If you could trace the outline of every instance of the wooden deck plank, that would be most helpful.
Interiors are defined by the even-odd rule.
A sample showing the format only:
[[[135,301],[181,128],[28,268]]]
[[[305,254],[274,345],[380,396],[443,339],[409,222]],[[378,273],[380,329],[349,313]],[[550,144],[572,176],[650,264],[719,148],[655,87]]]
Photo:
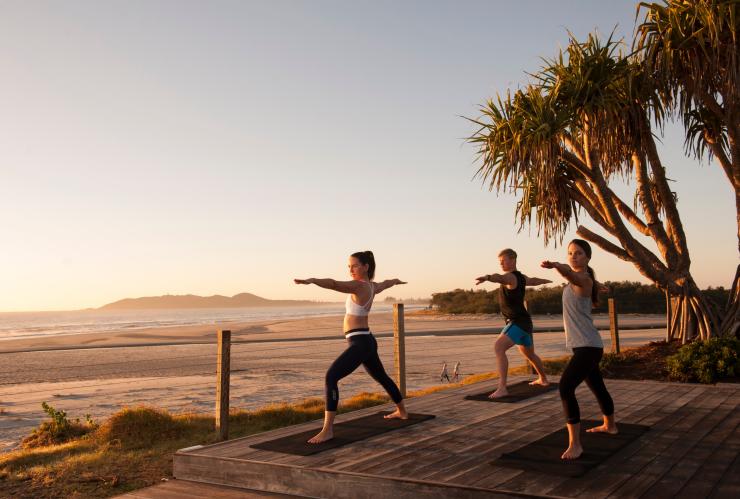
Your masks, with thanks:
[[[729,397],[726,393],[710,393],[706,398],[699,399],[697,404],[692,406],[692,413],[678,423],[671,434],[664,432],[664,445],[655,446],[652,450],[661,449],[652,460],[635,473],[620,487],[614,491],[612,495],[639,497],[653,484],[663,478],[673,465],[683,458],[686,453],[717,424],[718,420],[723,419],[728,414],[730,409],[718,410],[722,403]]]
[[[708,468],[702,466],[699,472],[686,483],[684,487],[675,494],[674,497],[684,499],[694,499],[700,497],[711,497],[712,492],[721,480],[724,473],[731,465],[733,460],[738,454],[737,450],[731,452],[723,449],[718,449],[711,460],[712,466]]]
[[[415,442],[415,445],[410,446],[402,451],[397,449],[392,458],[380,460],[373,459],[345,469],[349,470],[366,469],[375,472],[382,472],[382,470],[389,470],[403,466],[411,460],[415,459],[416,451],[423,451],[427,449],[437,450],[439,440],[456,439],[460,434],[469,435],[474,437],[486,431],[486,423],[494,418],[489,417],[485,420],[479,420],[468,425],[463,423],[447,429],[444,433],[429,435],[422,440]],[[448,444],[444,447],[449,448],[455,444]]]
[[[706,430],[705,434],[694,438],[695,432],[691,432],[690,436],[687,440],[691,447],[684,453],[684,457],[678,457],[678,461],[656,482],[651,485],[642,496],[647,497],[655,497],[660,495],[673,497],[691,481],[706,462],[717,452],[718,448],[730,438],[740,421],[740,414],[738,410],[738,401],[730,398],[722,403],[711,418],[707,418],[702,425]],[[718,468],[723,469],[729,466],[729,461],[723,467],[721,463],[714,463]],[[672,454],[676,452],[675,448],[669,450]],[[721,472],[716,478],[721,478]]]
[[[507,425],[501,418],[506,418],[505,415],[489,415],[485,419],[461,425],[446,434],[429,438],[426,445],[435,446],[436,440],[441,439],[445,444],[448,456],[442,456],[443,461],[455,463],[466,457],[478,454],[481,449],[486,449],[492,446],[491,438],[494,434],[497,439],[505,441],[509,433],[513,432],[522,425],[517,423]],[[421,463],[416,472],[419,476],[423,475],[427,476],[439,469],[438,462]],[[404,466],[409,458],[413,458],[413,452],[404,456],[405,460],[397,463],[388,470],[397,469],[399,465]],[[445,467],[450,466],[446,463]]]
[[[205,498],[212,499],[294,499],[300,496],[281,494],[223,486],[180,480],[171,480],[162,484],[142,489],[116,497],[122,499],[201,499]]]
[[[401,480],[385,477],[336,471],[327,469],[314,469],[283,465],[209,456],[189,455],[181,455],[175,462],[175,474],[185,473],[201,480],[219,484],[227,483],[232,485],[275,492],[300,494],[311,497],[323,497],[341,499],[376,499],[380,497],[391,497],[399,499],[417,499],[421,497],[432,499],[447,499],[452,496],[468,499],[508,499],[516,496],[489,490],[464,486],[451,487],[443,483],[427,482],[415,480]]]
[[[501,432],[506,431],[505,438],[501,438],[497,443],[491,444],[490,440],[481,439],[477,444],[467,449],[465,453],[459,456],[457,463],[451,466],[439,467],[435,469],[428,469],[423,471],[424,479],[439,480],[454,483],[476,482],[482,478],[489,476],[492,468],[490,463],[503,452],[515,449],[549,432],[548,423],[548,418],[540,414],[539,424],[527,424],[526,421],[510,422],[506,427],[502,426]],[[497,477],[502,478],[507,475],[510,479],[512,475],[508,472],[504,473],[502,468],[498,468]],[[501,425],[506,423],[499,420],[496,424]],[[515,470],[518,474],[521,470]]]
[[[724,499],[735,498],[740,497],[740,455],[736,454],[735,458],[727,469],[721,480],[713,489],[710,496],[711,498]]]
[[[491,441],[489,427],[483,427],[485,437],[473,441],[473,442],[454,452],[437,453],[430,455],[431,459],[413,461],[413,455],[401,462],[392,463],[392,465],[379,468],[377,472],[402,477],[418,477],[422,475],[426,477],[436,474],[438,480],[448,482],[449,474],[444,472],[450,470],[450,464],[458,463],[461,459],[474,457],[480,461],[483,453],[489,454],[499,452],[499,449],[517,437],[521,438],[522,429],[517,427],[510,428],[497,434],[501,437],[501,441]]]

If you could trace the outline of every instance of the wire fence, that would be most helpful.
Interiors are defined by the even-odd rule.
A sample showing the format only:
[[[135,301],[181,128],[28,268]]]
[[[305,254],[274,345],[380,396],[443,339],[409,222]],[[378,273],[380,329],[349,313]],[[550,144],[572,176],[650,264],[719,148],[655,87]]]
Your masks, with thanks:
[[[153,405],[175,412],[213,413],[219,388],[217,384],[217,341],[209,343],[102,349],[71,352],[21,352],[0,354],[0,447],[18,436],[15,432],[35,426],[45,417],[40,404],[45,401],[75,417],[89,413],[95,418],[103,418],[124,406]],[[230,336],[228,367],[228,409],[254,409],[272,403],[294,402],[312,397],[323,397],[325,372],[347,344],[339,340],[335,326],[303,327],[296,326],[282,329],[279,334],[234,331]],[[456,381],[462,381],[469,376],[496,371],[493,346],[496,332],[500,331],[502,319],[456,321],[425,314],[403,315],[403,304],[395,307],[395,317],[385,317],[373,323],[373,331],[378,340],[380,358],[390,376],[408,392],[451,382],[458,366]],[[631,345],[663,338],[665,323],[658,317],[631,317],[620,332],[616,312],[610,317],[596,319],[609,349],[620,335]],[[535,318],[535,348],[543,358],[566,354],[562,333],[562,319],[558,316]],[[359,370],[340,382],[340,397],[345,400],[355,394],[382,390],[370,376]],[[523,365],[526,361],[513,348],[509,353],[510,368]],[[404,348],[403,358],[397,361],[401,343]],[[449,379],[442,374],[446,363]]]

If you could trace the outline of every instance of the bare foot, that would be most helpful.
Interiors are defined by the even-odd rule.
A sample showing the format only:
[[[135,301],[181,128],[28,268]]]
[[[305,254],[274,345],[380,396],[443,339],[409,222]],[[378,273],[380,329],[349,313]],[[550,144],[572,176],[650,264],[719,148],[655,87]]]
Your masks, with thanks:
[[[549,385],[550,384],[548,380],[547,379],[537,378],[539,379],[533,381],[529,383],[529,385],[533,385],[542,386],[544,387]]]
[[[331,429],[325,430],[327,429],[322,429],[322,431],[307,441],[308,443],[315,444],[321,443],[329,440],[333,438],[333,432]]]
[[[583,451],[582,446],[569,446],[567,450],[561,455],[561,459],[566,460],[573,460],[578,458],[582,455]]]
[[[489,398],[499,398],[504,397],[509,395],[508,391],[506,387],[501,387],[489,395]]]
[[[401,419],[405,420],[408,419],[408,415],[407,411],[398,409],[397,410],[390,414],[385,415],[384,418],[387,419]]]
[[[618,429],[616,424],[608,425],[603,423],[602,425],[585,430],[590,433],[601,433],[618,434]]]

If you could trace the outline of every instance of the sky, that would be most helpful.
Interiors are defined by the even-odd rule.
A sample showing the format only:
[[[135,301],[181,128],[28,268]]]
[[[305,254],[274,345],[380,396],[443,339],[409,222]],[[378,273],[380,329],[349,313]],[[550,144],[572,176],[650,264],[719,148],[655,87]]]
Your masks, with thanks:
[[[532,1],[210,1],[0,1],[0,223],[0,311],[59,310],[98,307],[121,298],[167,294],[232,295],[243,291],[274,299],[337,300],[336,292],[292,284],[293,277],[347,278],[347,255],[370,248],[378,263],[376,279],[401,278],[409,284],[385,292],[396,297],[428,297],[434,292],[473,287],[476,276],[498,271],[496,254],[505,247],[517,249],[519,268],[531,276],[547,276],[538,263],[544,259],[565,261],[564,247],[546,246],[534,229],[517,232],[514,195],[489,192],[474,175],[477,167],[474,148],[464,140],[476,130],[465,117],[476,118],[486,99],[526,84],[528,75],[567,43],[569,30],[581,39],[593,29],[631,39],[637,2],[608,0]],[[684,155],[681,128],[669,125],[660,150],[676,191],[692,257],[692,272],[700,286],[730,286],[737,261],[734,195],[716,163],[702,164]],[[629,264],[596,248],[591,262],[599,280],[646,280]],[[596,224],[584,217],[580,222],[598,232]]]

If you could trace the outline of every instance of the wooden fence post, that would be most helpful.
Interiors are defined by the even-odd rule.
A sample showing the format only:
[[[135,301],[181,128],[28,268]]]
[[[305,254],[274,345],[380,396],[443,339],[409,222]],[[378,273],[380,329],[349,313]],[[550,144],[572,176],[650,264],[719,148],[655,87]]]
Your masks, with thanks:
[[[220,439],[223,440],[228,440],[229,420],[229,399],[230,377],[230,354],[231,330],[218,330],[217,376],[216,399],[215,427]]]
[[[406,380],[405,357],[405,338],[404,315],[404,305],[401,303],[395,303],[393,307],[394,341],[394,358],[395,362],[396,378],[401,395],[406,398]]]
[[[619,333],[618,320],[618,313],[616,303],[614,298],[608,298],[608,308],[609,312],[610,324],[611,341],[612,345],[611,349],[612,353],[620,353]]]

